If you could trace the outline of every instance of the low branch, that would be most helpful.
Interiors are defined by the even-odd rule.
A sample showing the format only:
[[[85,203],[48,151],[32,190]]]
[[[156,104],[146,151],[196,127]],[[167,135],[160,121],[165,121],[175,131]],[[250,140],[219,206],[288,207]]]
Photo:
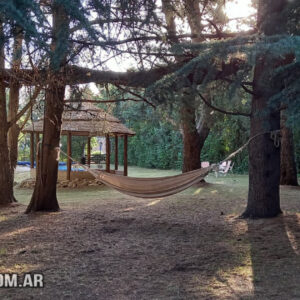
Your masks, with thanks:
[[[144,88],[149,86],[166,75],[174,72],[184,65],[185,62],[190,60],[180,63],[176,63],[165,66],[154,68],[150,70],[120,72],[108,71],[102,71],[75,66],[68,66],[65,78],[66,84],[70,85],[91,83],[102,84],[110,83],[114,84],[127,86],[134,87],[140,87]]]
[[[24,128],[31,115],[31,110],[28,110],[24,120],[23,120],[21,125],[19,125],[19,132],[21,132]]]
[[[255,95],[255,93],[244,85],[245,84],[241,84],[241,87],[248,93],[252,95]]]
[[[182,67],[192,59],[181,60],[179,63],[171,63],[165,66],[161,66],[148,70],[120,72],[108,71],[104,71],[76,66],[76,65],[65,67],[65,72],[60,74],[61,78],[58,78],[67,85],[72,85],[92,83],[99,84],[105,84],[109,83],[119,85],[136,88],[146,88],[162,78],[166,75],[173,73]],[[16,79],[21,85],[41,85],[45,86],[50,80],[47,76],[47,70],[43,69],[38,70],[26,69],[22,69],[17,72],[11,69],[0,69],[0,77],[4,80],[8,81],[12,78]],[[224,79],[236,73],[246,63],[240,59],[232,59],[229,63],[223,64],[221,70],[216,68],[216,75],[211,81]],[[201,69],[203,76],[197,78],[197,82],[193,82],[197,85],[202,83],[211,66],[207,65]],[[174,86],[170,87],[176,90],[184,86],[174,81]],[[192,73],[185,75],[189,77],[193,77],[193,70],[190,71]]]
[[[29,102],[23,107],[19,113],[17,113],[16,117],[8,122],[7,125],[9,129],[13,124],[14,124],[34,105],[37,98],[42,88],[41,86],[37,86],[33,94],[30,98]]]
[[[99,100],[81,99],[65,99],[64,102],[67,103],[96,103],[94,104],[108,103],[123,102],[130,101],[139,102],[143,102],[143,100],[131,98],[128,98],[124,99],[117,99]]]
[[[115,85],[116,87],[121,90],[125,92],[127,92],[134,96],[135,96],[141,99],[141,101],[143,101],[150,105],[151,106],[155,109],[156,109],[156,106],[150,102],[145,98],[136,93],[131,91],[132,90],[125,89],[116,84]]]
[[[222,37],[222,33],[215,23],[211,20],[207,20],[209,19],[205,20],[212,25],[216,31],[216,35],[217,34],[219,39],[223,38]]]
[[[253,83],[249,82],[241,82],[241,87],[248,93],[252,95],[256,95],[255,94],[253,91],[246,87],[246,85],[251,86],[253,86]],[[228,82],[231,83],[235,81],[228,78],[224,78],[223,80]]]
[[[199,35],[193,34],[182,34],[180,35],[175,35],[157,36],[159,35],[145,36],[133,37],[121,40],[94,41],[90,41],[74,39],[70,39],[70,43],[71,42],[88,46],[99,46],[103,47],[110,46],[115,46],[124,44],[132,42],[144,41],[163,41],[175,39],[194,38],[199,38]],[[200,38],[207,39],[222,39],[240,37],[256,33],[256,29],[243,32],[230,32],[232,33],[219,32],[216,34],[201,34]]]
[[[217,107],[216,107],[209,102],[199,91],[198,94],[204,103],[209,107],[215,111],[217,111],[224,114],[233,115],[243,116],[250,117],[251,115],[250,113],[236,112],[232,112],[226,111]]]
[[[89,22],[88,24],[82,24],[82,23],[70,29],[70,33],[73,33],[79,30],[86,29],[88,25],[89,26],[98,25],[102,25],[110,23],[123,23],[121,24],[128,22],[128,23],[137,22],[143,22],[145,21],[143,19],[135,18],[130,17],[132,18],[120,18],[104,19],[98,18]]]

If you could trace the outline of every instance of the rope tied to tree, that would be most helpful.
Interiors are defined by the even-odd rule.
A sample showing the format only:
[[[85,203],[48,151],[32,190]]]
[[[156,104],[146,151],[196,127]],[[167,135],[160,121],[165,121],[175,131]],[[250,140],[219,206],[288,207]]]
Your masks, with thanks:
[[[280,130],[273,130],[275,131],[271,131],[270,134],[270,139],[273,140],[274,144],[275,147],[278,148],[280,147],[281,139],[281,134]]]
[[[280,130],[272,130],[274,131],[269,131],[257,134],[250,138],[248,140],[245,144],[234,152],[232,153],[219,163],[218,165],[220,165],[224,162],[229,160],[234,157],[239,153],[245,149],[254,139],[258,137],[266,134],[270,134],[270,140],[271,138],[274,142],[274,145],[277,149],[280,145],[280,138],[281,138],[280,134]]]

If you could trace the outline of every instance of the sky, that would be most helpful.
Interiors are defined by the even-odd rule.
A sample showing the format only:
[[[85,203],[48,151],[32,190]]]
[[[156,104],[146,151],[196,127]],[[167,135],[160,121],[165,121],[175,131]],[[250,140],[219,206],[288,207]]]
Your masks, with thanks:
[[[255,10],[251,5],[252,0],[234,0],[236,1],[228,2],[227,1],[225,11],[227,14],[229,18],[236,18],[243,17],[247,17],[255,13]]]
[[[256,10],[251,6],[252,0],[236,0],[232,1],[226,1],[225,11],[229,19],[246,18],[254,14],[255,14]],[[128,61],[124,60],[121,64],[119,60],[111,59],[107,64],[108,68],[112,71],[126,72],[127,69],[130,68],[133,62],[129,60]],[[238,24],[238,20],[233,20],[230,24],[230,30],[233,31],[241,30],[245,31],[249,29],[247,25],[243,25],[239,26]],[[95,84],[90,84],[89,86],[93,93],[99,92]]]

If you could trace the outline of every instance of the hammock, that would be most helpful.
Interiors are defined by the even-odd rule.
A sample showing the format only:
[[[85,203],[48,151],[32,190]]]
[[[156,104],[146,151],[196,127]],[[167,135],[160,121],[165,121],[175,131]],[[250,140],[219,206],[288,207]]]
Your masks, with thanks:
[[[149,178],[143,178],[129,177],[108,173],[104,171],[90,169],[90,168],[77,162],[71,157],[59,148],[56,149],[68,157],[78,165],[83,167],[97,179],[106,185],[122,193],[133,196],[143,198],[157,198],[164,197],[178,193],[201,181],[209,172],[213,170],[217,171],[220,164],[232,158],[244,149],[256,137],[269,132],[265,132],[256,135],[251,138],[241,147],[219,163],[217,164],[213,164],[209,167],[203,168],[177,175],[173,176]],[[275,146],[275,139],[274,144]]]
[[[216,165],[212,165],[208,167],[196,170],[173,176],[162,177],[148,178],[127,177],[121,175],[117,175],[97,170],[92,170],[89,168],[85,169],[100,181],[106,185],[122,193],[132,196],[143,198],[159,198],[164,197],[178,193],[188,188],[203,179]]]

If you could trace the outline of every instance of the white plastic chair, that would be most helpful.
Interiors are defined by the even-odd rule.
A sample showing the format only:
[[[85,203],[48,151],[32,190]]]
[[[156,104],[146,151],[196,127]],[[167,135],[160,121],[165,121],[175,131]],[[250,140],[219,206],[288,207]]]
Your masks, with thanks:
[[[226,161],[222,163],[219,167],[218,171],[214,172],[217,178],[219,173],[225,176],[227,175],[229,171],[232,171],[234,163],[233,164],[231,160],[227,161]]]

